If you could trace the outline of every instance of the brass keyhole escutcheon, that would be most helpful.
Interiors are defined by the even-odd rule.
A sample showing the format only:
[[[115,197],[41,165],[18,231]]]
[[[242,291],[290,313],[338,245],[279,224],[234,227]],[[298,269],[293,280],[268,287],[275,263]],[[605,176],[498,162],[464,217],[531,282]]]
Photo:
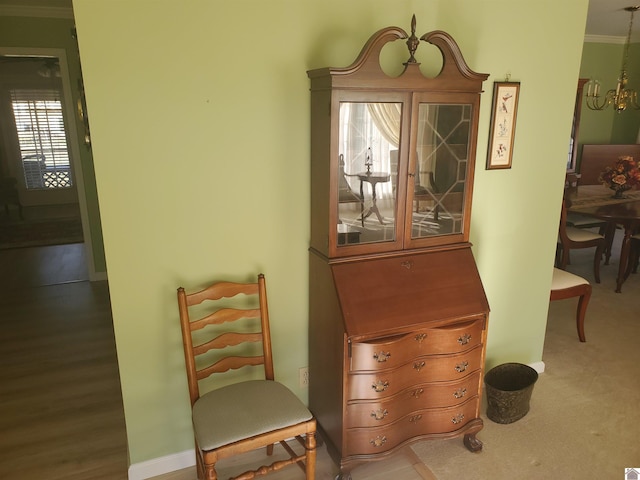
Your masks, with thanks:
[[[465,345],[469,343],[471,339],[472,338],[470,334],[466,333],[462,335],[457,340],[460,345]]]
[[[420,361],[422,362],[415,362],[413,366],[414,369],[419,372],[425,365],[426,364],[425,361]]]
[[[427,337],[427,334],[425,333],[422,333],[415,335],[414,339],[420,343]]]
[[[410,261],[402,261],[400,265],[405,268],[409,270],[413,267],[414,264],[413,261],[409,260]]]

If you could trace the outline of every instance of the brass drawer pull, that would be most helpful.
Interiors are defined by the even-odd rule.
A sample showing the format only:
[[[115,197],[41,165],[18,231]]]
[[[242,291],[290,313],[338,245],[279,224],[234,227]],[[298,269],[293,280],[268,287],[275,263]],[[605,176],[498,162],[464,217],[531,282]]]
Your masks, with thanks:
[[[412,423],[416,423],[420,420],[422,419],[422,414],[418,414],[410,417],[409,420]]]
[[[454,424],[458,424],[462,422],[465,419],[464,414],[461,413],[456,415],[452,418],[452,423]]]
[[[463,361],[455,366],[455,370],[459,373],[461,373],[465,371],[469,365],[467,361]]]
[[[386,352],[381,351],[381,352],[373,354],[373,359],[380,363],[386,362],[391,355],[390,351],[385,353]]]
[[[374,439],[371,439],[370,442],[374,447],[380,447],[385,444],[387,440],[386,437],[387,436],[378,436]]]
[[[371,412],[371,417],[372,417],[376,420],[383,420],[388,414],[388,413],[387,409],[379,409]]]
[[[425,361],[420,361],[422,362],[415,362],[413,366],[414,369],[419,372],[425,365]]]
[[[453,393],[453,396],[457,399],[463,398],[466,394],[467,393],[467,389],[465,388],[460,388]]]
[[[427,336],[427,334],[425,333],[415,334],[415,340],[419,342],[420,344]]]
[[[471,339],[472,338],[470,334],[466,333],[462,335],[457,340],[460,345],[465,345],[469,343]]]
[[[377,392],[381,392],[385,391],[388,387],[390,382],[386,381],[378,380],[376,383],[372,384],[372,389],[373,389]]]
[[[417,399],[418,398],[424,393],[424,389],[420,388],[411,392],[411,396]]]

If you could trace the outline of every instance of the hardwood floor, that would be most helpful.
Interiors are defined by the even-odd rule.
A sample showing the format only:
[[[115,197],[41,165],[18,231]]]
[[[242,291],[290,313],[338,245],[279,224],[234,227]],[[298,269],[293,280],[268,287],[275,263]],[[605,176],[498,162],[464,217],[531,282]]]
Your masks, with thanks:
[[[0,250],[0,383],[2,387],[0,404],[0,479],[44,478],[51,480],[119,480],[127,478],[127,455],[125,425],[107,282],[88,282],[82,243],[48,247]]]

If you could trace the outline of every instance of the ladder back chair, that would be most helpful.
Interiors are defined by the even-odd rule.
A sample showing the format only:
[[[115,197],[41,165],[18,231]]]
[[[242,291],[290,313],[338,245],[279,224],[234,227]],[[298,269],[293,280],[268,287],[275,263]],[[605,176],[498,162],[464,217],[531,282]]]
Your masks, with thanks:
[[[606,241],[605,236],[582,228],[578,228],[567,225],[567,217],[568,201],[563,198],[559,227],[556,266],[564,271],[569,263],[570,249],[596,248],[594,256],[594,275],[596,283],[600,283],[600,265],[602,257],[606,247]]]
[[[256,283],[218,282],[198,292],[187,294],[181,286],[177,292],[195,440],[198,480],[217,480],[216,463],[222,459],[265,447],[267,455],[272,455],[274,444],[280,443],[290,457],[231,478],[246,480],[275,471],[295,463],[305,472],[307,480],[315,479],[316,438],[316,421],[308,409],[288,388],[274,380],[274,374],[265,281],[264,275],[259,274]],[[264,380],[246,380],[202,393],[200,382],[212,375],[247,366],[264,367]],[[297,447],[299,454],[287,441],[295,439],[305,448]],[[258,325],[247,332],[251,323]]]

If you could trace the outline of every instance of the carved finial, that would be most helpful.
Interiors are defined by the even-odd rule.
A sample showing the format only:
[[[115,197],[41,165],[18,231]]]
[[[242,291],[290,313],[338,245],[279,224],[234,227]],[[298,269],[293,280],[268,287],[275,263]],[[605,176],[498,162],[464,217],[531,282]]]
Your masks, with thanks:
[[[407,63],[416,63],[416,60],[414,56],[415,52],[416,51],[420,41],[415,35],[416,23],[415,13],[412,17],[411,26],[411,34],[406,43],[409,49],[410,57]]]

